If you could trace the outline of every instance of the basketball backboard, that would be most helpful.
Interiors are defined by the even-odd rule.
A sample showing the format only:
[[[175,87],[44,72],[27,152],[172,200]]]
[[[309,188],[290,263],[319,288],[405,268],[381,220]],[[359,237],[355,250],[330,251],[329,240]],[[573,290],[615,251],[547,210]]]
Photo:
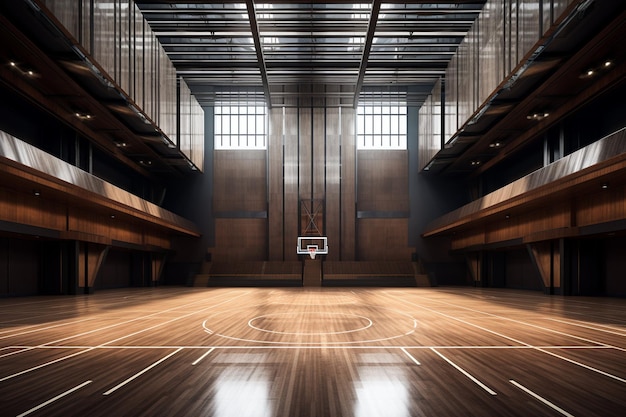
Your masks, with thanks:
[[[302,255],[309,255],[311,259],[315,259],[316,255],[324,254],[328,254],[327,237],[323,236],[299,236],[297,242],[297,254]]]

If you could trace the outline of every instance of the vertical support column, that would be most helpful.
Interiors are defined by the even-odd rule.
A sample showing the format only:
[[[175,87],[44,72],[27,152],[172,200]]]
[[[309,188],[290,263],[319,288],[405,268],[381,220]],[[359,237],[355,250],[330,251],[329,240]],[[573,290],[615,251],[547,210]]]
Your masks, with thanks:
[[[96,278],[105,259],[110,247],[106,245],[84,242],[79,244],[78,269],[78,287],[80,293],[90,294],[94,292]]]
[[[284,171],[283,218],[283,246],[284,260],[294,261],[298,259],[295,248],[297,242],[299,219],[299,206],[300,202],[299,193],[299,144],[298,131],[299,123],[298,116],[297,99],[286,99],[287,104],[284,115],[284,152],[283,167]],[[286,86],[288,92],[297,92],[297,89],[291,86]]]
[[[527,249],[535,267],[541,276],[544,288],[544,292],[548,294],[553,294],[560,293],[561,289],[561,275],[562,271],[561,254],[562,245],[555,244],[556,242],[539,242],[527,245]]]
[[[342,261],[351,261],[356,260],[356,164],[356,145],[355,126],[356,110],[351,107],[342,107],[341,112],[341,224],[341,252],[340,256]]]
[[[300,107],[299,112],[299,200],[313,200],[313,170],[314,166],[313,161],[313,109],[310,107]]]
[[[326,200],[325,233],[329,241],[333,248],[327,256],[327,259],[334,261],[340,260],[341,249],[340,245],[341,221],[341,129],[340,123],[341,121],[341,107],[326,107]]]
[[[284,252],[285,247],[284,234],[284,196],[283,171],[285,168],[283,163],[284,153],[283,139],[284,137],[284,107],[278,108],[273,107],[270,111],[270,130],[268,146],[268,243],[268,257],[270,261],[280,261],[284,259]]]
[[[482,257],[482,252],[476,252],[466,256],[466,261],[474,287],[482,287],[483,266]]]

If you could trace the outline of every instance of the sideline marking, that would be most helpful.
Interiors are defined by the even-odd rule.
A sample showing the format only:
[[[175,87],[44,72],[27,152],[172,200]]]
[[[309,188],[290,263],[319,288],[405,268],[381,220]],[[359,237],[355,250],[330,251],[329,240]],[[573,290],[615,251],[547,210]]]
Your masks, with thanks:
[[[403,347],[401,349],[415,364],[419,366],[421,365],[419,361],[415,358]]]
[[[485,385],[477,379],[460,367],[443,355],[433,348],[431,350],[467,377],[482,388],[491,395],[497,395],[497,393]]]
[[[215,350],[215,347],[212,347],[195,361],[190,365],[195,365],[197,364],[207,356],[213,351]]]
[[[55,397],[36,406],[25,412],[18,415],[17,417],[22,417],[32,413],[58,400],[78,390],[93,382],[89,380],[85,382],[61,394],[60,394]]]
[[[156,362],[139,372],[107,391],[102,394],[107,396],[124,386],[145,373],[150,370],[174,355],[184,348],[180,348],[175,351],[162,358]]]
[[[547,405],[551,408],[568,417],[575,417],[569,413],[542,397],[517,382],[513,380],[508,381],[518,388],[530,395],[536,399]]]
[[[585,328],[598,331],[617,335],[622,336],[626,336],[626,333],[622,332],[608,330],[593,326],[562,320],[552,318],[548,318],[548,321],[549,320],[569,325]],[[599,326],[609,328],[607,329],[618,330],[614,328],[609,326],[608,326],[599,325]]]

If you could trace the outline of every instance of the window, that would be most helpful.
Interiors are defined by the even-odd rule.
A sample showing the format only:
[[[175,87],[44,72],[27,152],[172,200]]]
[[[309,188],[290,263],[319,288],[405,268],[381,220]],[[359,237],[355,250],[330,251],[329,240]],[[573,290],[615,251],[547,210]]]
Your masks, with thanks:
[[[265,149],[267,140],[267,117],[265,105],[258,102],[228,102],[216,103],[214,107],[214,145],[215,149]]]
[[[359,105],[357,113],[357,149],[395,149],[404,150],[407,146],[407,110],[406,105],[401,105],[396,102],[389,102],[385,103],[363,103]]]

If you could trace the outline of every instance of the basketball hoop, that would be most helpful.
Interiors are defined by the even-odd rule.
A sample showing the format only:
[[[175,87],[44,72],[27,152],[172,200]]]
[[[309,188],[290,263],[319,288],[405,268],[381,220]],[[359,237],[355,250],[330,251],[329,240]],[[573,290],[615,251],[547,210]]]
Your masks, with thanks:
[[[327,237],[323,236],[298,236],[296,252],[299,255],[308,255],[311,259],[315,260],[317,255],[327,255],[329,250],[327,242]]]

